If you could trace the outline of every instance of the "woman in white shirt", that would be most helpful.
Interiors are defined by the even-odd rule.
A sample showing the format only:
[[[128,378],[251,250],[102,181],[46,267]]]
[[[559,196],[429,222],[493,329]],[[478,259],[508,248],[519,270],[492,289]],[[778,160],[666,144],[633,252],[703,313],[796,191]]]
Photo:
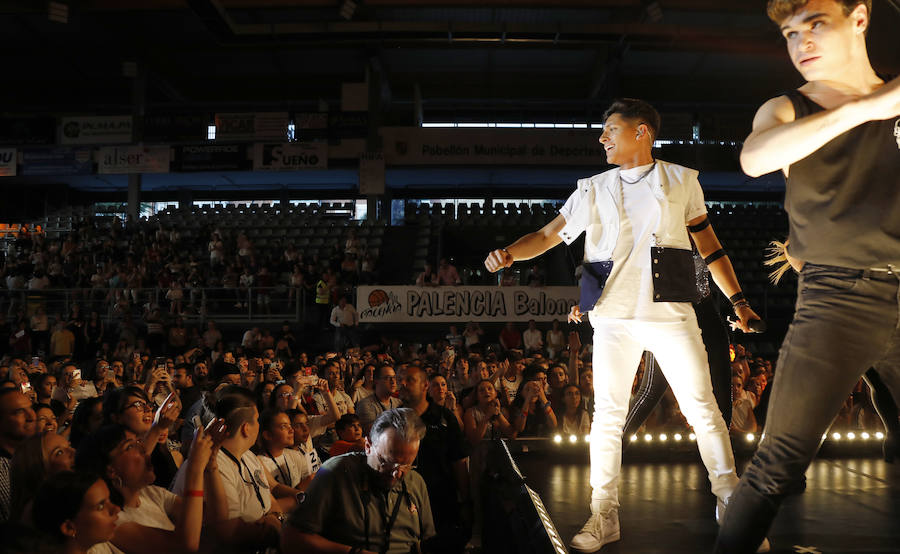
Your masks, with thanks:
[[[93,472],[103,476],[110,488],[110,499],[122,507],[111,543],[127,553],[194,552],[199,549],[203,519],[204,496],[208,495],[207,506],[218,511],[212,520],[218,521],[226,519],[225,508],[227,504],[213,453],[213,438],[201,428],[196,435],[186,462],[186,484],[183,496],[177,496],[165,489],[152,485],[155,478],[150,458],[133,433],[120,424],[106,426],[83,440],[76,455],[75,465],[78,470]],[[212,425],[222,424],[220,420]]]

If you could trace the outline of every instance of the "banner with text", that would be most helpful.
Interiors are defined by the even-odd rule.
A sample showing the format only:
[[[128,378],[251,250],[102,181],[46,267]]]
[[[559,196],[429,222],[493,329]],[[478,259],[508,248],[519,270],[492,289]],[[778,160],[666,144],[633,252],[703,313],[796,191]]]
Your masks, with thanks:
[[[549,322],[556,319],[564,322],[571,307],[577,303],[579,295],[578,287],[541,287],[454,286],[440,287],[389,286],[359,286],[357,294],[357,308],[361,323],[394,323],[415,322],[430,323],[449,322],[456,323],[472,321],[489,322],[526,322],[530,320]]]
[[[44,147],[24,149],[22,157],[22,175],[33,176],[90,175],[93,171],[92,149],[88,147]]]
[[[97,150],[98,174],[105,174],[168,173],[171,159],[170,146],[122,146],[120,147],[105,147]]]
[[[132,116],[95,116],[91,117],[68,117],[62,118],[60,128],[60,143],[65,145],[72,144],[107,144],[128,143],[132,141],[133,120]]]
[[[253,170],[261,170],[286,171],[312,169],[327,169],[328,153],[328,144],[320,142],[310,143],[301,143],[280,143],[272,144],[258,143],[254,144],[253,161]]]
[[[509,165],[607,165],[605,153],[599,141],[600,130],[552,129],[501,129],[495,128],[477,129],[397,127],[385,127],[380,130],[383,141],[385,160],[389,165],[449,165],[458,164]]]
[[[264,140],[279,140],[287,138],[289,116],[288,112],[257,112],[253,113],[219,113],[215,114],[216,140],[238,141],[259,139]]]
[[[175,161],[174,166],[176,170],[185,172],[198,171],[225,171],[248,170],[251,162],[247,159],[247,152],[246,145],[240,144],[203,144],[201,145],[188,145],[177,147],[175,151]]]
[[[17,167],[17,149],[13,148],[0,148],[0,176],[15,176]]]

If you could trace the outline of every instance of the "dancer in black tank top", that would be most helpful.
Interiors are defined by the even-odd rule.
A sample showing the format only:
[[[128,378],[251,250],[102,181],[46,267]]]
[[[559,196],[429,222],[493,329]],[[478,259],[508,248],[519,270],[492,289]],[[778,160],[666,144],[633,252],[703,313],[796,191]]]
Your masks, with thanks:
[[[829,426],[860,377],[872,366],[896,399],[900,390],[900,157],[900,80],[879,78],[869,62],[865,37],[870,22],[871,0],[769,0],[768,13],[784,35],[791,61],[807,82],[796,91],[769,100],[757,111],[750,136],[746,139],[741,156],[742,168],[753,177],[781,169],[786,177],[786,207],[790,225],[789,255],[806,262],[800,274],[795,315],[780,351],[770,397],[764,436],[727,508],[716,545],[716,552],[733,553],[752,552],[765,536],[784,497],[797,489]]]

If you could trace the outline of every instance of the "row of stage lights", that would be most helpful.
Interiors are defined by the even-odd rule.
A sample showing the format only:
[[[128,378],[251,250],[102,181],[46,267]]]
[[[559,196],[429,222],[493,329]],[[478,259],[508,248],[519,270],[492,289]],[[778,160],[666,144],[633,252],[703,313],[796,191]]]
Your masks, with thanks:
[[[854,432],[848,432],[844,434],[837,432],[831,433],[830,438],[836,442],[843,440],[852,441],[858,440],[867,441],[873,438],[880,440],[884,440],[884,434],[880,431],[873,434],[866,432],[862,432],[858,434]],[[653,442],[666,442],[670,440],[677,442],[684,440],[684,436],[678,432],[670,436],[664,433],[657,436],[647,433],[642,436],[644,442],[648,443]],[[579,436],[574,434],[569,435],[566,439],[562,434],[557,434],[553,436],[553,442],[557,444],[561,444],[566,440],[571,444],[575,444],[579,442]],[[744,436],[746,442],[751,443],[757,441],[757,436],[753,433],[749,433]],[[634,434],[629,437],[629,441],[633,443],[641,440],[638,435]],[[690,432],[686,438],[690,441],[696,441],[696,435]],[[590,435],[585,435],[581,438],[583,443],[590,443]],[[829,434],[824,434],[821,439],[826,440],[829,438]]]

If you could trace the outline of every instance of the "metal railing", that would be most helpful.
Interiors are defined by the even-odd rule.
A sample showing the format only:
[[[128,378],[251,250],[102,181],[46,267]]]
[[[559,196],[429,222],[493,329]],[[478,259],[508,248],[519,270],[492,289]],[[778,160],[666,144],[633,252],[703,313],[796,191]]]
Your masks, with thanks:
[[[0,292],[0,309],[9,314],[14,314],[21,309],[30,317],[41,307],[48,315],[70,314],[74,304],[79,306],[82,316],[87,317],[94,310],[105,320],[120,318],[128,315],[139,316],[153,307],[158,307],[162,313],[187,319],[206,319],[244,321],[248,320],[267,321],[293,320],[302,321],[313,315],[309,309],[312,303],[305,289],[280,285],[271,287],[227,288],[180,288],[180,296],[171,289],[161,288],[78,288],[33,290],[23,289],[5,289]]]

